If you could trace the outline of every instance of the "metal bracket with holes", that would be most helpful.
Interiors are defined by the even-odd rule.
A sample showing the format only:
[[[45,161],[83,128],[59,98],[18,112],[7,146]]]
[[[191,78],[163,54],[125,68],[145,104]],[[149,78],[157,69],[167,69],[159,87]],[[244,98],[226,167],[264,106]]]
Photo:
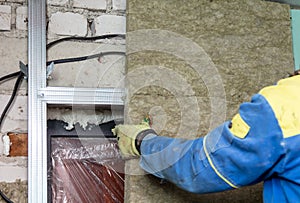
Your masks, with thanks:
[[[19,64],[20,70],[24,75],[24,78],[27,79],[28,79],[28,65],[26,65],[22,62],[20,60]],[[47,66],[46,71],[46,78],[48,79],[53,71],[54,69],[54,62],[51,63],[51,64]]]

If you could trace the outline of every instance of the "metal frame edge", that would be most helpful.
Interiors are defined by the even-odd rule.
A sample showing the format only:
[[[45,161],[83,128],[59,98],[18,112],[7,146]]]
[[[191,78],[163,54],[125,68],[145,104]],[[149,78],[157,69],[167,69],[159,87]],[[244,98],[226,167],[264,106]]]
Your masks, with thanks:
[[[38,94],[39,89],[46,86],[46,76],[45,78],[46,70],[46,0],[29,0],[28,3],[28,78],[28,151],[28,202],[37,203],[47,202],[47,143],[46,130],[46,102],[42,101]]]

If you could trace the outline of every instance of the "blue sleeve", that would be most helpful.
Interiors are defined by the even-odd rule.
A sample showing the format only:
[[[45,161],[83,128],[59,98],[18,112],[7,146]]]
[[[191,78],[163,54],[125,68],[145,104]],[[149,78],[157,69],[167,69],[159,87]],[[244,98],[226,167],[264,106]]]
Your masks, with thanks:
[[[189,140],[152,135],[148,135],[141,145],[141,159],[140,164],[143,169],[156,176],[168,180],[184,190],[196,193],[205,193],[222,191],[256,183],[268,178],[272,174],[272,169],[284,152],[280,144],[282,139],[282,133],[271,107],[262,95],[258,94],[252,97],[252,101],[241,105],[237,119],[224,123],[209,133],[204,138],[200,138],[193,140]]]

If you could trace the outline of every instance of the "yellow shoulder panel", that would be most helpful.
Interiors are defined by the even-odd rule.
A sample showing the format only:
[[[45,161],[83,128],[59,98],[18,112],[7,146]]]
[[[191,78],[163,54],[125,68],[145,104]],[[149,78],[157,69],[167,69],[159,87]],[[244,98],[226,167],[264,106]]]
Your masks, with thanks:
[[[282,131],[285,138],[300,134],[300,110],[299,106],[300,102],[300,76],[296,76],[281,80],[274,86],[270,86],[263,89],[259,92],[262,95],[266,98],[274,112]]]

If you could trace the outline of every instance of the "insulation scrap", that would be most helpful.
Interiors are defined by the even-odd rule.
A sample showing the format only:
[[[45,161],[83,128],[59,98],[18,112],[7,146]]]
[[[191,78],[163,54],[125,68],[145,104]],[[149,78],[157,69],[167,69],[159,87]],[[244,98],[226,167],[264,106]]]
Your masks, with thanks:
[[[13,202],[20,203],[24,203],[28,202],[27,197],[28,197],[27,186],[27,181],[15,180],[17,181],[12,183],[0,182],[0,187],[2,192]],[[3,203],[7,202],[5,201],[0,198],[0,202]]]
[[[123,120],[123,111],[113,111],[105,110],[99,111],[101,110],[96,110],[84,109],[86,110],[78,109],[68,109],[52,108],[48,110],[48,119],[55,120],[60,120],[66,122],[67,124],[65,127],[66,130],[72,130],[77,122],[78,123],[79,123],[82,128],[86,130],[89,130],[87,129],[86,129],[89,124],[93,124],[98,125],[114,120]]]
[[[2,137],[3,141],[3,154],[6,156],[8,156],[10,151],[10,143],[11,145],[9,136],[5,135]]]

